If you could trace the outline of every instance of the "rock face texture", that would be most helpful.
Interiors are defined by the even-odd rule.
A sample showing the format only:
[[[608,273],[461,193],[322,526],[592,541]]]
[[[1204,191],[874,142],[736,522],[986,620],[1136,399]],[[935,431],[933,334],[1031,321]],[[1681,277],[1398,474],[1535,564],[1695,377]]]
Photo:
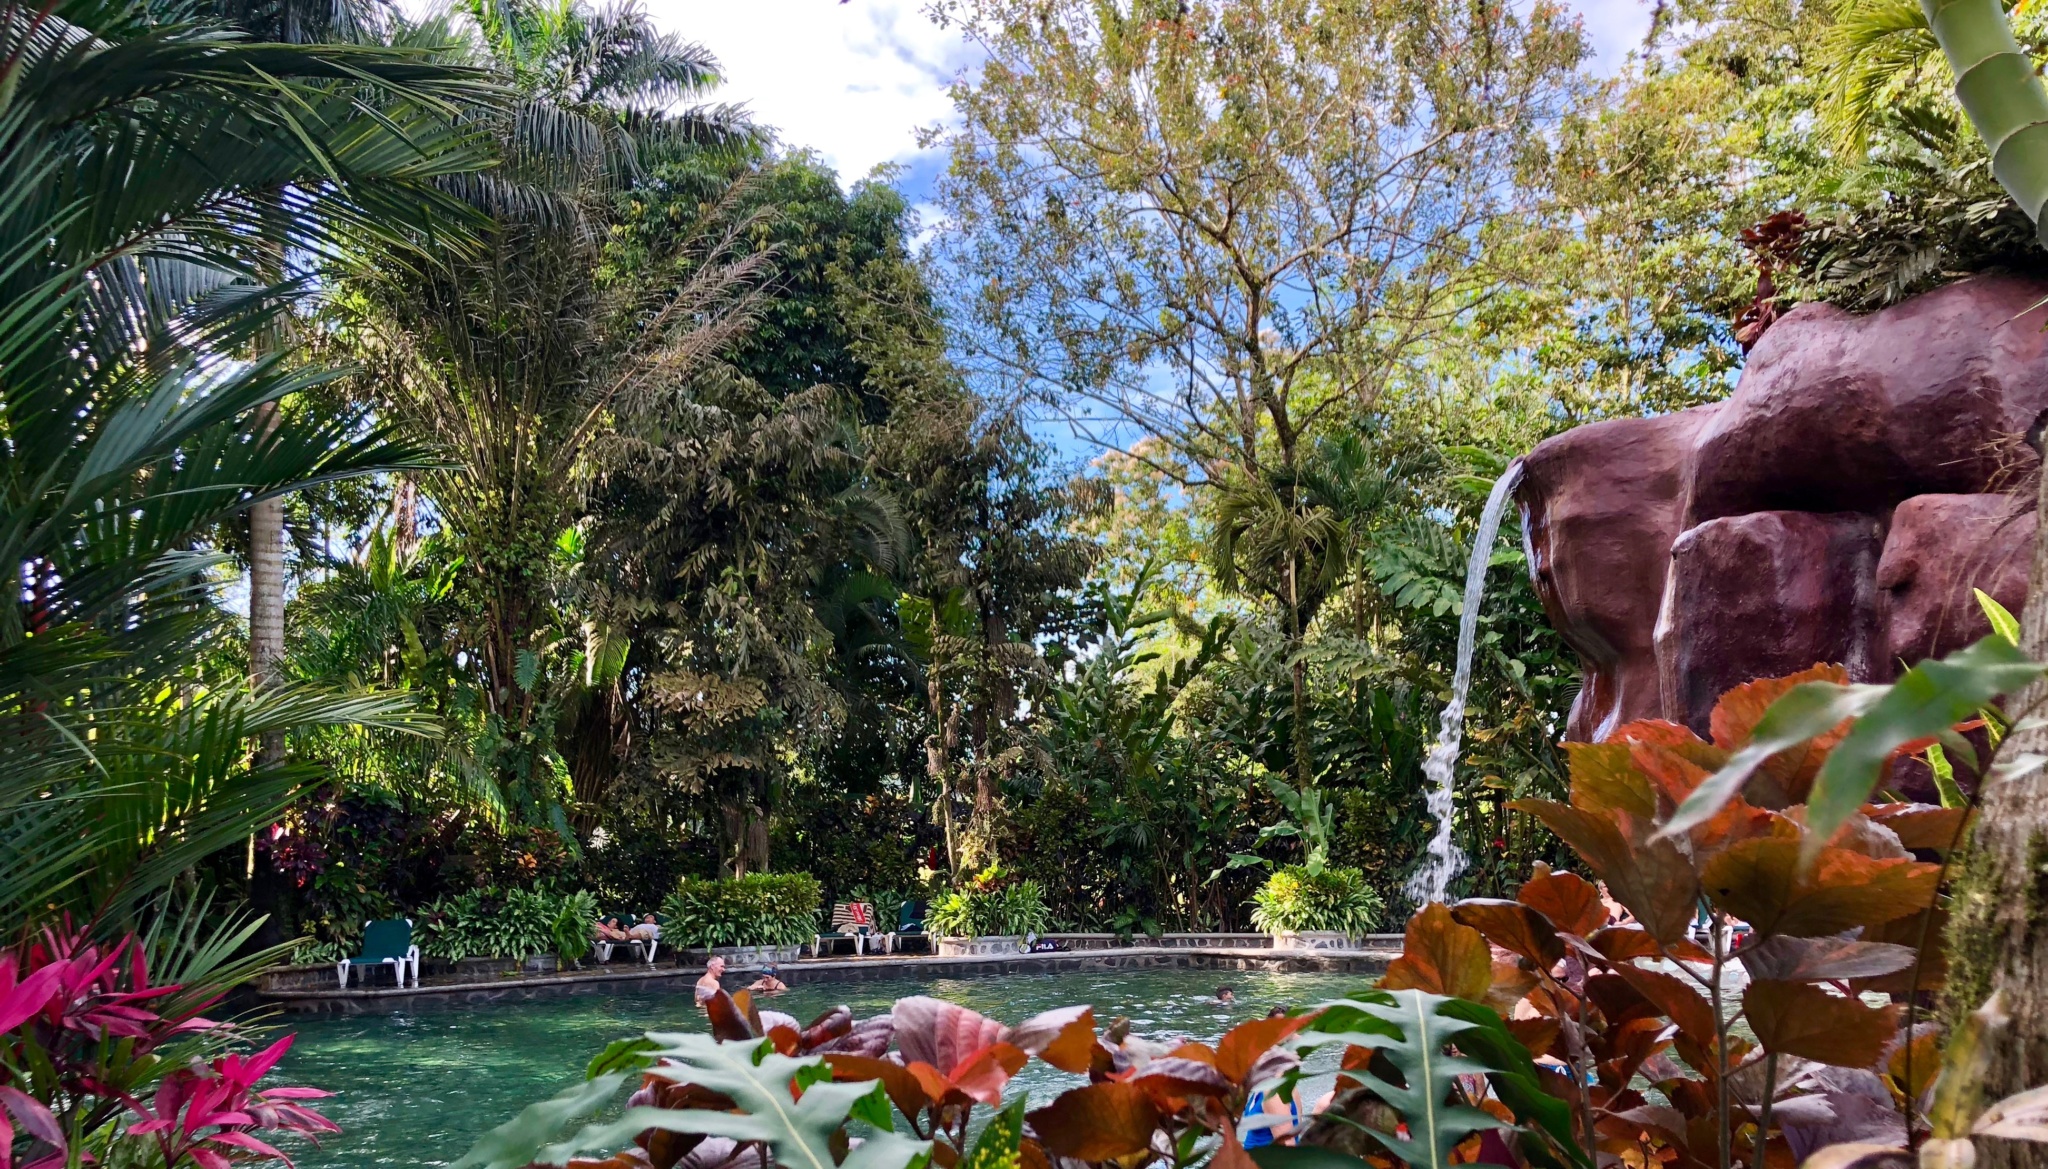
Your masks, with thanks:
[[[1950,652],[1989,631],[1971,592],[1980,587],[2016,613],[2023,601],[2034,533],[2033,482],[2040,463],[2026,437],[2048,411],[2047,283],[1980,276],[1862,318],[1822,305],[1799,306],[1763,335],[1729,400],[1672,415],[1592,423],[1546,441],[1527,456],[1518,496],[1534,582],[1553,623],[1583,659],[1587,679],[1572,712],[1567,738],[1597,742],[1627,720],[1661,716],[1705,732],[1713,701],[1729,686],[1827,661],[1845,664],[1857,680],[1886,681],[1904,664]]]

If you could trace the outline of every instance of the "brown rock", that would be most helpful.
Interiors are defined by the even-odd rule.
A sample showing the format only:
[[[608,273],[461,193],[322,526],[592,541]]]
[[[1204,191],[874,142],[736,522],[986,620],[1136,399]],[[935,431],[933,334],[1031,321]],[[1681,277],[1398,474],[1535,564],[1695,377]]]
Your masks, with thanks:
[[[1855,681],[1872,681],[1884,667],[1876,619],[1876,575],[1882,536],[1879,520],[1866,514],[1771,511],[1710,520],[1685,532],[1675,543],[1656,636],[1663,716],[1707,735],[1712,707],[1725,691],[1754,678],[1784,675],[1824,662],[1844,662]]]
[[[1571,711],[1567,738],[1595,742],[1625,722],[1662,715],[1654,636],[1671,544],[1680,531],[1684,462],[1694,438],[1720,407],[1708,406],[1660,417],[1616,420],[1583,426],[1542,443],[1524,459],[1524,476],[1517,493],[1534,584],[1554,626],[1584,661],[1584,683]]]
[[[1803,304],[1775,324],[1752,353],[1735,392],[1697,441],[1692,460],[1686,527],[1717,517],[1772,510],[1881,512],[1912,496],[1929,493],[1972,493],[2025,477],[2039,465],[2023,436],[2048,406],[2048,309],[2036,309],[2046,290],[2037,282],[2001,277],[1982,277],[1953,284],[1861,318],[1824,304]]]
[[[1894,666],[1948,654],[1990,633],[1990,625],[1972,591],[1979,587],[2016,615],[2024,604],[2035,530],[2032,499],[2022,494],[1916,495],[1894,510],[1877,573],[1878,597],[1887,655]]]
[[[1969,589],[1979,585],[2017,612],[2024,596],[2033,525],[2000,492],[2030,497],[2039,460],[2024,438],[2048,410],[2048,283],[1978,276],[1861,318],[1824,305],[1802,305],[1765,332],[1729,401],[1665,417],[1601,422],[1549,439],[1527,455],[1520,498],[1533,579],[1553,623],[1585,662],[1585,684],[1569,719],[1568,738],[1597,741],[1628,720],[1660,716],[1700,727],[1715,697],[1728,686],[1826,661],[1842,662],[1861,680],[1887,680],[1896,663],[1950,651],[1985,631]]]

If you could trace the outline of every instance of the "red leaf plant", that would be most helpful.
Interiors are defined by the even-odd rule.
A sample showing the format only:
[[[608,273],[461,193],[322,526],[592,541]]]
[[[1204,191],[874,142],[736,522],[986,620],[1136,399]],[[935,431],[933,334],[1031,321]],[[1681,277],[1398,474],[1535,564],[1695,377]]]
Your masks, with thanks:
[[[207,1169],[225,1169],[229,1149],[237,1161],[290,1159],[248,1132],[266,1130],[313,1134],[339,1131],[328,1120],[298,1102],[327,1094],[311,1088],[254,1088],[290,1046],[289,1035],[253,1057],[225,1053],[204,1064],[181,1040],[216,1047],[234,1037],[233,1027],[201,1017],[221,994],[175,984],[151,984],[145,948],[133,934],[107,945],[94,941],[67,920],[0,957],[0,1169],[47,1169],[94,1157],[87,1149],[152,1135],[168,1169],[188,1164]],[[138,1098],[155,1087],[154,1106]]]

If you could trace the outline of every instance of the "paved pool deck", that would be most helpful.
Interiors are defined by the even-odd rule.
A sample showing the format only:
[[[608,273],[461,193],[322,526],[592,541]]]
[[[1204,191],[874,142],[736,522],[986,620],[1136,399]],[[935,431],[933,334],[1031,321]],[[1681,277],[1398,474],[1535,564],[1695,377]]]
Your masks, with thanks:
[[[778,975],[788,984],[948,978],[984,978],[1069,972],[1167,968],[1231,971],[1270,970],[1379,976],[1400,949],[1376,945],[1350,950],[1292,950],[1133,945],[1050,953],[962,956],[902,955],[808,959],[778,965]],[[638,990],[689,994],[701,967],[613,963],[596,969],[544,975],[507,975],[485,980],[428,980],[420,986],[331,988],[295,987],[257,990],[258,997],[267,1004],[297,1012],[380,1013],[440,1006],[463,1006],[527,1001],[539,998]],[[731,965],[729,975],[751,974],[758,966]]]

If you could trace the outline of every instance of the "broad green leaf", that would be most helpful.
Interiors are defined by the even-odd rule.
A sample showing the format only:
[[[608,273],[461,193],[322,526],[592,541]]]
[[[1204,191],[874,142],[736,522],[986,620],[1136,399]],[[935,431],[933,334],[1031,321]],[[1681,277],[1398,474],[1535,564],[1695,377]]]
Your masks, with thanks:
[[[838,1169],[926,1169],[931,1159],[932,1143],[927,1140],[919,1140],[891,1131],[870,1134],[848,1152]],[[1015,1157],[1002,1169],[1017,1169]]]
[[[1866,802],[1879,780],[1883,766],[1896,749],[1916,739],[1926,738],[1967,718],[1997,695],[2017,692],[2042,673],[2042,667],[2028,659],[2015,644],[1995,633],[1941,660],[1925,661],[1904,673],[1856,723],[1823,764],[1809,797],[1806,821],[1811,833],[1805,843],[1802,860],[1810,862],[1833,834]]]
[[[992,1118],[962,1165],[960,1169],[1018,1169],[1020,1161],[1020,1146],[1024,1124],[1025,1100],[1019,1098]]]
[[[1476,1132],[1512,1126],[1471,1106],[1446,1104],[1458,1075],[1483,1075],[1491,1070],[1486,1063],[1467,1054],[1451,1054],[1446,1048],[1477,1037],[1484,1028],[1445,1006],[1455,1000],[1409,988],[1332,1003],[1311,1027],[1318,1042],[1355,1044],[1370,1047],[1389,1058],[1406,1082],[1398,1086],[1363,1068],[1347,1072],[1400,1113],[1409,1135],[1404,1137],[1371,1129],[1360,1129],[1414,1169],[1449,1169],[1453,1147]],[[1365,1020],[1378,1024],[1349,1033],[1328,1028]]]
[[[850,1118],[864,1122],[883,1132],[893,1132],[895,1127],[891,1104],[885,1084],[877,1081],[870,1092],[856,1101],[849,1112]]]
[[[615,1072],[638,1072],[651,1065],[654,1059],[648,1054],[656,1045],[645,1035],[631,1038],[614,1040],[586,1066],[586,1079],[595,1079],[599,1076]]]
[[[522,691],[531,692],[538,677],[540,662],[538,656],[530,649],[522,649],[517,652],[515,659],[514,680]]]
[[[1515,1038],[1492,1008],[1461,1000],[1448,1000],[1438,1011],[1470,1022],[1474,1028],[1457,1039],[1459,1050],[1485,1064],[1493,1091],[1524,1125],[1535,1125],[1533,1132],[1548,1140],[1524,1145],[1524,1155],[1536,1160],[1539,1149],[1582,1169],[1591,1169],[1591,1162],[1575,1138],[1571,1106],[1545,1089],[1529,1051]]]
[[[1981,589],[1972,589],[1975,596],[1994,632],[2016,646],[2020,644],[2021,630],[2019,620],[1994,598]]]
[[[1954,768],[1940,742],[1927,747],[1927,756],[1942,808],[1958,808],[1967,806],[1968,798],[1954,779]]]
[[[626,1082],[628,1073],[616,1072],[596,1077],[566,1089],[551,1098],[528,1106],[509,1121],[488,1131],[451,1169],[519,1169],[533,1162],[541,1148],[567,1123],[608,1103]],[[655,1111],[647,1109],[635,1109],[630,1112]],[[640,1130],[636,1126],[626,1139]]]
[[[1871,711],[1886,695],[1888,687],[1869,685],[1847,685],[1815,681],[1794,687],[1773,703],[1757,723],[1747,744],[1693,791],[1651,839],[1674,838],[1709,820],[1740,792],[1751,776],[1773,755],[1826,733],[1844,721]]]
[[[1261,1169],[1370,1169],[1370,1163],[1360,1158],[1322,1147],[1305,1145],[1289,1146],[1270,1144],[1247,1151],[1252,1161]]]

